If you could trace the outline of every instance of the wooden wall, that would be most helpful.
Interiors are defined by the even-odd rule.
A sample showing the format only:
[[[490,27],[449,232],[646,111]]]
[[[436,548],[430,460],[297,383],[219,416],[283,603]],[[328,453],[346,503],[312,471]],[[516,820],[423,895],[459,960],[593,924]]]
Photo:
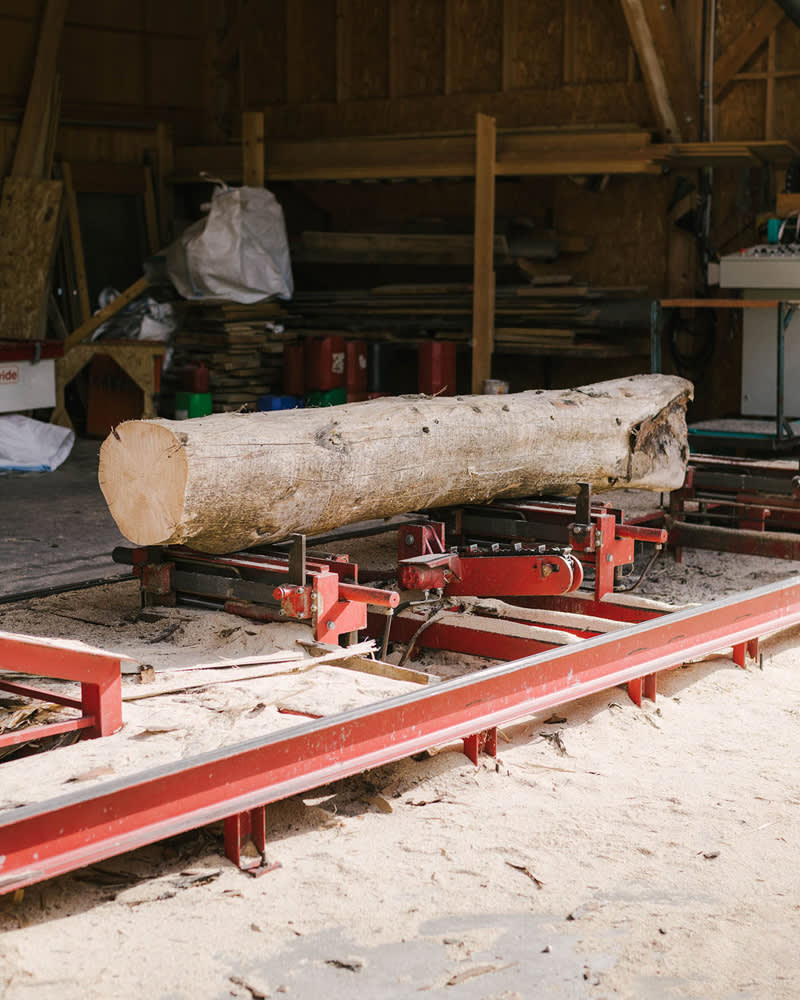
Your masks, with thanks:
[[[172,120],[187,139],[203,127],[206,102],[206,82],[207,20],[196,0],[70,0],[62,39],[59,63],[63,81],[62,120],[90,123],[153,123],[159,120]],[[43,0],[0,0],[0,112],[12,117],[22,111],[31,77]]]

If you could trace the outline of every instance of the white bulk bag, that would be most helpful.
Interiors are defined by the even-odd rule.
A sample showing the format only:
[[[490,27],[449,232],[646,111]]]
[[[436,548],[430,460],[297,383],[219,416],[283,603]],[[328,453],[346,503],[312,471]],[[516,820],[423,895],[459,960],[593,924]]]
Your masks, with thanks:
[[[282,209],[273,194],[264,188],[254,187],[229,188],[222,186],[214,190],[208,215],[190,226],[167,250],[167,272],[182,297],[189,299],[223,298],[243,303],[253,303],[270,296],[290,299],[293,292],[290,256]]]

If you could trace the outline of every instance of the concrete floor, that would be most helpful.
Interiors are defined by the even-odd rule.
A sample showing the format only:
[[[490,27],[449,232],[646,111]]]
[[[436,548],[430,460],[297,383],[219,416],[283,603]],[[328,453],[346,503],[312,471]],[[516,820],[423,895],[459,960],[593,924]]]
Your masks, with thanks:
[[[0,567],[0,597],[47,588],[76,585],[95,579],[130,575],[129,569],[115,564],[111,558],[112,548],[126,542],[115,526],[98,485],[97,476],[99,440],[77,440],[68,459],[54,472],[0,473]]]

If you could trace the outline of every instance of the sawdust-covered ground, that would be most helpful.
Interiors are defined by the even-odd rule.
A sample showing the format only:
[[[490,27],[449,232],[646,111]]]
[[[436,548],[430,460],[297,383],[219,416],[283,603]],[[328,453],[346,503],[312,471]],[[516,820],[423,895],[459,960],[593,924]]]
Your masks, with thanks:
[[[766,640],[761,663],[742,671],[724,654],[661,676],[658,701],[638,708],[618,688],[502,730],[497,761],[484,756],[476,769],[455,747],[381,769],[269,808],[270,854],[281,867],[257,880],[242,874],[223,857],[220,827],[207,828],[29,888],[20,898],[0,897],[0,994],[7,998],[176,997],[404,998],[421,995],[490,1000],[521,998],[793,998],[799,996],[800,875],[800,779],[797,768],[800,718],[800,628]],[[337,709],[408,687],[327,666],[303,672],[290,662],[255,682],[213,685],[201,690],[126,701],[126,729],[135,750],[103,756],[115,737],[0,766],[0,804],[27,801],[59,776],[91,784],[147,762],[194,754],[202,744],[218,745],[297,721],[278,712],[280,705],[310,711],[322,701]],[[159,668],[150,690],[192,673],[162,673],[160,669],[295,647],[303,626],[267,626],[181,608],[142,618],[130,583],[0,607],[0,629],[80,637]],[[709,600],[791,575],[800,565],[687,551],[680,566],[664,557],[638,592],[682,602]],[[128,696],[147,689],[133,676],[124,685]],[[416,665],[434,670],[431,653]],[[459,668],[449,653],[444,673]]]

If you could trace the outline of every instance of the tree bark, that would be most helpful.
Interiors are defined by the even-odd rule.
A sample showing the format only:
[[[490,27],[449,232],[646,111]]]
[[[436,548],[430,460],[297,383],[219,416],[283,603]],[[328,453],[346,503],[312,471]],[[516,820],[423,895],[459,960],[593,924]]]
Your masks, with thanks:
[[[314,534],[357,521],[428,508],[539,494],[575,494],[578,482],[589,482],[596,490],[623,487],[669,490],[682,485],[688,453],[685,407],[692,393],[692,384],[676,376],[642,375],[566,390],[535,390],[504,396],[428,397],[390,397],[332,408],[218,415],[184,421],[144,420],[121,423],[102,444],[98,481],[121,533],[137,545],[183,543],[205,552],[222,553],[280,540],[295,532]]]

